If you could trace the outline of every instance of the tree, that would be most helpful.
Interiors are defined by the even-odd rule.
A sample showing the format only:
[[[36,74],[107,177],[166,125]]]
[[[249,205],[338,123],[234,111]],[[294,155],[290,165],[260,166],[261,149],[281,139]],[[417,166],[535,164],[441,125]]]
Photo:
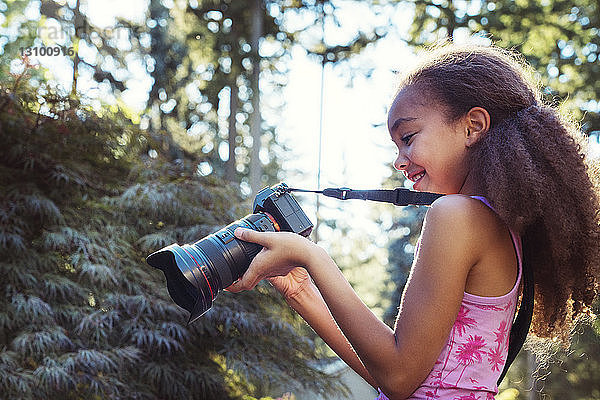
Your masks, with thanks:
[[[81,11],[81,1],[77,0],[72,7],[66,3],[58,3],[53,0],[42,0],[40,6],[40,12],[42,16],[36,27],[36,34],[42,34],[38,41],[42,40],[44,45],[52,45],[59,43],[65,47],[73,49],[73,61],[72,84],[70,94],[73,98],[77,96],[77,86],[81,68],[85,66],[93,71],[93,78],[99,82],[108,81],[116,91],[121,92],[125,90],[124,82],[116,77],[113,71],[106,71],[103,67],[101,58],[91,59],[81,58],[79,48],[83,44],[101,49],[104,55],[117,62],[121,61],[117,55],[119,50],[114,44],[112,39],[107,33],[90,22],[87,15]],[[44,24],[49,20],[53,20],[60,28]],[[124,64],[117,66],[123,68]]]
[[[249,179],[254,190],[259,186],[269,183],[269,177],[277,177],[278,165],[273,158],[268,166],[258,162],[259,154],[270,154],[280,151],[274,140],[277,134],[274,128],[261,121],[259,81],[264,82],[275,89],[284,83],[285,65],[281,62],[289,56],[289,49],[296,45],[305,47],[308,52],[320,58],[324,62],[338,62],[349,58],[382,36],[372,32],[360,32],[346,43],[324,43],[306,39],[303,35],[308,30],[314,36],[314,29],[321,19],[330,18],[335,22],[335,3],[328,1],[311,3],[255,0],[249,8],[245,3],[226,0],[207,0],[190,5],[186,10],[186,18],[194,21],[189,37],[205,39],[202,33],[195,34],[194,29],[208,30],[213,40],[214,62],[213,81],[217,81],[213,94],[208,96],[208,102],[218,109],[218,93],[229,87],[230,100],[233,93],[247,93],[247,97],[240,98],[237,114],[249,124],[236,129],[235,118],[230,117],[235,109],[230,110],[228,134],[244,136],[239,141],[229,137],[228,143],[239,142],[235,151],[242,162],[235,167],[243,172],[242,179],[263,167],[265,172]],[[303,15],[306,20],[306,28],[291,28],[284,23],[289,17]],[[260,50],[261,43],[268,43],[271,49],[268,53]],[[241,143],[252,142],[251,148],[245,148]],[[229,100],[230,107],[237,102]],[[324,9],[330,9],[326,17]],[[278,95],[276,89],[271,95]],[[230,164],[229,171],[234,169]]]

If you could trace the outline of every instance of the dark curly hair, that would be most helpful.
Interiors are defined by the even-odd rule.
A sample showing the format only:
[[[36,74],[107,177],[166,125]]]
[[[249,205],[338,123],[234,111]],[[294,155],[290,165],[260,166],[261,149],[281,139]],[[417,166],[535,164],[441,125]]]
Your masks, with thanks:
[[[600,265],[599,216],[598,193],[594,183],[596,178],[584,155],[585,138],[576,125],[566,120],[553,106],[544,103],[531,69],[520,56],[497,47],[444,45],[430,51],[423,62],[413,71],[403,76],[400,89],[411,86],[436,98],[452,122],[461,117],[475,106],[486,108],[491,118],[490,130],[470,151],[470,164],[475,177],[478,193],[487,198],[508,226],[520,233],[523,241],[524,263],[533,269],[536,295],[531,332],[542,338],[554,338],[568,341],[571,329],[580,316],[591,315],[592,303],[597,294]]]

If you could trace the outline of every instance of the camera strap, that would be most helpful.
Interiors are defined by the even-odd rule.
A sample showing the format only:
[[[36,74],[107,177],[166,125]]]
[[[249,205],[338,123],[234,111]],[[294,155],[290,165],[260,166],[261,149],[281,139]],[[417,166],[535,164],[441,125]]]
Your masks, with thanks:
[[[391,203],[397,206],[418,205],[429,205],[438,198],[444,195],[435,193],[413,191],[405,188],[370,190],[356,190],[348,188],[328,188],[321,190],[309,190],[294,188],[287,188],[288,191],[292,191],[318,193],[325,195],[325,196],[343,200],[353,199],[368,200],[380,202]]]
[[[497,382],[497,386],[499,386],[506,374],[510,366],[521,349],[527,337],[532,320],[534,304],[534,275],[531,267],[527,263],[523,262],[522,266],[523,270],[523,290],[521,299],[521,303],[519,307],[512,325],[509,336],[509,347],[506,362],[503,370]],[[523,260],[529,260],[532,258],[527,254],[523,254]],[[524,247],[524,252],[529,252],[529,247]]]

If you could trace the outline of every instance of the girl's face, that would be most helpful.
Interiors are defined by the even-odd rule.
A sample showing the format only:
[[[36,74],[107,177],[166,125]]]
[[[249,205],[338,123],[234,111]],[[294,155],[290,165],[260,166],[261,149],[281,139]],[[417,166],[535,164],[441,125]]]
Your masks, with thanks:
[[[403,172],[406,178],[414,182],[413,189],[419,191],[424,191],[448,194],[457,193],[472,194],[472,186],[468,172],[466,136],[467,127],[460,119],[456,122],[449,121],[440,105],[430,100],[430,96],[420,95],[415,88],[408,87],[400,91],[394,100],[388,115],[387,125],[392,139],[398,150],[398,156],[394,163],[396,169]]]

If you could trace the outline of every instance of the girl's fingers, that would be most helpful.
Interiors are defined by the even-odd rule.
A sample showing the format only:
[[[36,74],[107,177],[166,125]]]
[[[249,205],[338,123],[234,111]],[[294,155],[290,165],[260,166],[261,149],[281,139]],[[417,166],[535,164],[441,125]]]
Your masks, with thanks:
[[[238,283],[239,287],[243,290],[250,290],[254,288],[258,283],[260,279],[254,271],[253,269],[249,268],[248,270],[242,277]]]
[[[235,282],[228,287],[223,290],[225,290],[229,292],[236,293],[243,291],[250,290],[254,288],[258,283],[260,279],[255,282],[245,277],[245,275],[241,279]]]
[[[250,267],[244,274],[241,278],[226,288],[227,291],[235,293],[246,290],[250,290],[254,288],[262,278],[257,273],[254,268]]]
[[[269,238],[269,233],[263,232],[259,232],[249,229],[239,227],[235,229],[234,234],[236,238],[249,242],[255,243],[260,245],[267,246],[270,241]]]
[[[239,281],[237,281],[235,282],[226,288],[224,290],[228,292],[235,293],[237,293],[243,290],[239,285]]]

